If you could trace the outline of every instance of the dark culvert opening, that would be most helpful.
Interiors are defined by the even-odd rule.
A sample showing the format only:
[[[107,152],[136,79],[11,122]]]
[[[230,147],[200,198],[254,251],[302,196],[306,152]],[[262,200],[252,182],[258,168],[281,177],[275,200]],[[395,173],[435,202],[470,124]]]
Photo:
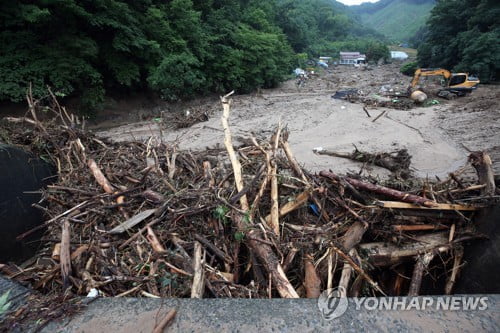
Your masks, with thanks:
[[[17,240],[17,237],[43,224],[44,216],[42,209],[34,207],[41,199],[41,189],[55,180],[55,171],[52,165],[28,152],[16,147],[0,143],[0,262],[10,262],[19,263],[35,255],[40,243],[44,230],[42,229],[32,233],[21,240]]]
[[[459,278],[455,290],[455,294],[500,294],[500,206],[498,203],[496,206],[486,208],[479,212],[474,220],[474,222],[479,232],[487,236],[487,238],[466,243],[464,247],[464,259],[465,265]]]

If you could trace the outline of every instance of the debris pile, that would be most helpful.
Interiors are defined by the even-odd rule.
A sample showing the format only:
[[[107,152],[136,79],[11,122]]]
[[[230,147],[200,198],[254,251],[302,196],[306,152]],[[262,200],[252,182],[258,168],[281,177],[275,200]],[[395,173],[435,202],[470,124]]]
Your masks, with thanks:
[[[476,233],[471,219],[475,211],[493,199],[480,193],[487,185],[469,184],[459,179],[459,172],[436,182],[399,178],[397,188],[354,176],[340,176],[328,171],[313,175],[304,170],[295,159],[287,140],[288,132],[279,126],[268,141],[250,137],[249,143],[233,148],[229,123],[230,101],[227,95],[222,99],[225,148],[195,152],[179,151],[176,147],[152,138],[144,142],[114,142],[102,140],[82,130],[78,120],[53,100],[48,110],[56,116],[49,122],[37,121],[38,103],[29,97],[31,116],[1,121],[0,130],[10,143],[22,146],[53,162],[58,170],[58,181],[47,188],[40,206],[46,213],[44,246],[35,257],[20,266],[6,263],[0,266],[2,273],[45,294],[163,297],[233,297],[256,298],[281,297],[318,297],[324,289],[338,287],[349,296],[378,295],[451,294],[460,267],[464,241],[484,237]],[[408,169],[409,156],[406,152],[368,157],[357,150],[347,157],[387,164],[396,162]]]
[[[361,102],[366,106],[375,107],[384,107],[396,109],[401,110],[408,110],[414,107],[415,103],[413,100],[402,94],[398,94],[386,95],[382,96],[378,94],[371,94],[365,95],[362,91],[355,89],[349,89],[347,90],[338,90],[334,95],[330,96],[335,99],[341,99],[346,100],[352,103]]]

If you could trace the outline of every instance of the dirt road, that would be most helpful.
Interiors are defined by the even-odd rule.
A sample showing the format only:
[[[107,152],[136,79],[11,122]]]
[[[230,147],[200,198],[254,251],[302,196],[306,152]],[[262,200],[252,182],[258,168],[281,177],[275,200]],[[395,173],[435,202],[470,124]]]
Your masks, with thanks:
[[[360,94],[366,96],[392,90],[404,91],[411,79],[398,73],[399,65],[386,65],[365,71],[352,67],[338,67],[307,81],[304,87],[297,89],[293,80],[286,82],[278,89],[264,90],[258,94],[234,96],[230,121],[233,134],[239,140],[247,138],[253,133],[257,138],[268,139],[279,121],[290,130],[290,142],[297,159],[311,171],[330,169],[341,174],[349,171],[358,172],[363,164],[344,159],[314,154],[313,149],[319,147],[340,152],[351,152],[355,144],[358,149],[374,153],[406,148],[413,157],[412,164],[416,175],[420,177],[442,176],[463,166],[466,162],[468,149],[490,151],[495,162],[496,173],[500,173],[500,112],[499,108],[500,90],[498,86],[482,86],[470,96],[451,101],[439,100],[440,104],[427,107],[417,107],[407,110],[379,107],[367,108],[371,118],[363,111],[363,104],[335,99],[331,97],[337,90],[358,88]],[[209,120],[184,129],[175,129],[167,123],[163,125],[152,120],[133,123],[104,130],[97,130],[98,135],[120,141],[129,139],[144,140],[154,137],[177,143],[181,149],[197,150],[215,146],[223,143],[218,100],[204,100],[204,106],[210,115]],[[362,171],[381,176],[387,175],[387,170],[371,166]],[[385,111],[384,115],[374,122],[375,117]]]

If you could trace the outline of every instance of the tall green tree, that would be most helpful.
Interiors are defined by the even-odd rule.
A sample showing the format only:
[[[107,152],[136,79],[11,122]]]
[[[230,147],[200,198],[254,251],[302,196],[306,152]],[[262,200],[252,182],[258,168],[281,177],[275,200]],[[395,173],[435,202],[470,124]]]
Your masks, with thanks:
[[[457,71],[464,71],[479,74],[483,83],[499,78],[500,72],[500,20],[500,2],[492,0],[439,0],[435,6],[427,23],[428,31],[424,42],[419,47],[418,59],[421,66],[441,67]]]

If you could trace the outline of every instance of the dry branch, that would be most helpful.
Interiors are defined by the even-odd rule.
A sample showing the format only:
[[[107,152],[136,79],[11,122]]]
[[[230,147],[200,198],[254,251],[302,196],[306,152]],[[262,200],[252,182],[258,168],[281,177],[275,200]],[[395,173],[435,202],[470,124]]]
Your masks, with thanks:
[[[93,159],[89,159],[87,163],[95,179],[99,185],[103,188],[106,193],[111,194],[115,191],[113,187],[109,182],[100,169],[97,164]]]
[[[199,242],[195,241],[194,244],[193,265],[193,269],[194,273],[191,291],[191,298],[203,298],[203,293],[205,284],[204,277],[204,273],[205,253],[202,254],[202,246]]]
[[[71,259],[70,238],[71,240],[70,229],[70,224],[68,219],[63,220],[62,229],[61,239],[60,262],[61,274],[63,281],[63,286],[65,290],[69,285],[69,278],[72,274]]]

